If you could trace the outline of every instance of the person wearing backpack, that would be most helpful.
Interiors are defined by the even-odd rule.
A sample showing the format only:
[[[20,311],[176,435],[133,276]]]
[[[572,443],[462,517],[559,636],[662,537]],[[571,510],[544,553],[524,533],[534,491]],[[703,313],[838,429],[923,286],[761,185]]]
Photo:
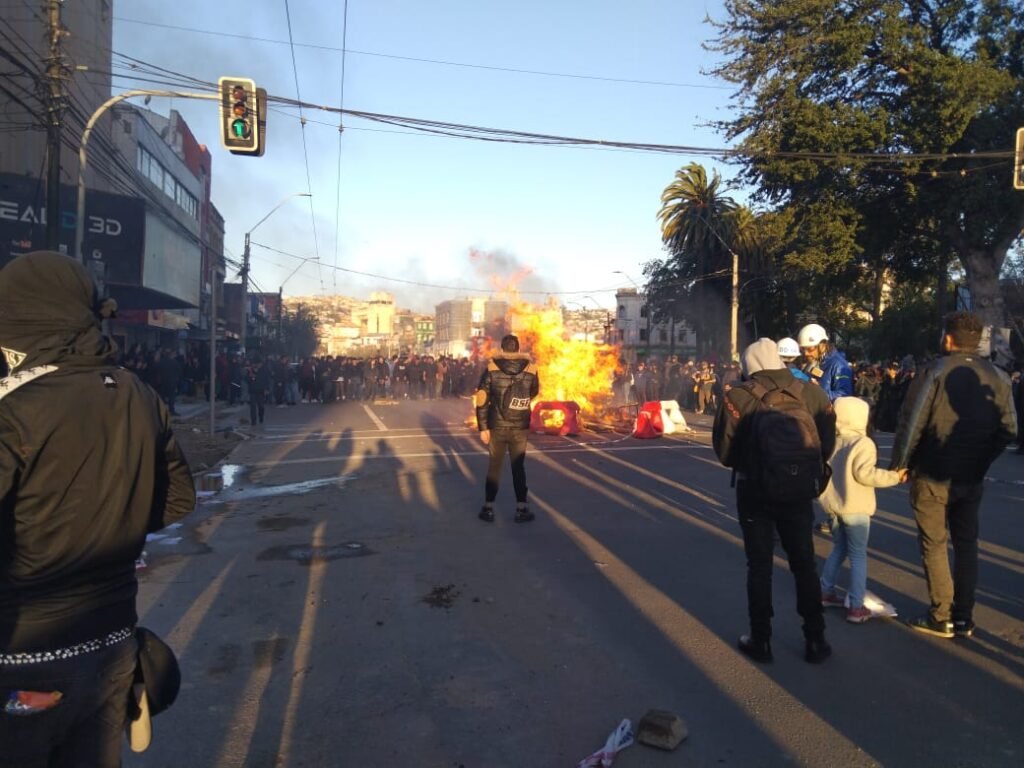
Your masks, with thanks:
[[[876,509],[874,488],[894,486],[908,479],[909,472],[888,470],[877,467],[877,449],[873,440],[867,435],[870,407],[866,401],[857,397],[839,397],[834,404],[837,422],[837,442],[830,461],[833,471],[831,481],[819,499],[828,516],[833,540],[833,548],[822,569],[821,582],[822,602],[825,607],[844,607],[845,601],[834,592],[840,568],[848,556],[850,564],[849,602],[845,619],[852,623],[864,623],[872,617],[872,612],[864,606],[867,571],[867,547],[870,531],[870,520]]]
[[[825,622],[813,543],[813,500],[825,489],[829,474],[827,460],[835,446],[835,413],[827,396],[818,386],[798,381],[780,359],[775,341],[763,337],[746,348],[741,358],[745,381],[725,391],[713,425],[713,446],[722,464],[735,470],[737,509],[747,560],[747,589],[750,632],[739,637],[738,648],[754,661],[769,662],[773,657],[771,646],[772,588],[774,537],[777,532],[796,584],[798,614],[803,618],[806,662],[820,663],[832,653],[825,637]]]

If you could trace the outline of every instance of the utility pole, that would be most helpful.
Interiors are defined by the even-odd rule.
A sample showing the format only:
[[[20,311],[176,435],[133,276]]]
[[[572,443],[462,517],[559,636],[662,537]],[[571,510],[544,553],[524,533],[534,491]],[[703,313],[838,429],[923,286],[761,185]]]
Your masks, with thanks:
[[[737,253],[729,248],[732,258],[731,311],[730,334],[730,360],[734,362],[739,360],[738,339],[739,282],[739,258]]]
[[[53,251],[59,250],[60,221],[61,217],[60,204],[61,133],[64,102],[62,79],[64,70],[61,43],[63,32],[61,25],[61,0],[47,0],[47,33],[49,44],[49,54],[46,60],[46,81],[48,85],[47,102],[47,186],[46,215],[46,247]]]
[[[248,277],[250,265],[250,233],[246,232],[245,236],[242,268],[240,272],[241,282],[241,295],[240,328],[239,335],[241,355],[244,362],[246,350],[247,314],[247,297]]]

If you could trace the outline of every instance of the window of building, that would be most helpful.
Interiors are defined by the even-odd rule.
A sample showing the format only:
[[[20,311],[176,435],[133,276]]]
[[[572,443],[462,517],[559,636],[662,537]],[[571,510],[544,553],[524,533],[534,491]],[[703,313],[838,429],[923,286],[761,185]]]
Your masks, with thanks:
[[[659,329],[659,343],[666,343],[668,340],[668,332],[664,329]]]
[[[641,342],[646,342],[648,338],[648,333],[647,329],[640,329],[639,334],[639,338]]]
[[[678,336],[677,340],[680,342],[685,342],[686,340],[687,333],[685,328],[680,328],[678,331]]]
[[[647,308],[644,304],[640,309],[640,317],[645,318],[649,315],[648,314]]]

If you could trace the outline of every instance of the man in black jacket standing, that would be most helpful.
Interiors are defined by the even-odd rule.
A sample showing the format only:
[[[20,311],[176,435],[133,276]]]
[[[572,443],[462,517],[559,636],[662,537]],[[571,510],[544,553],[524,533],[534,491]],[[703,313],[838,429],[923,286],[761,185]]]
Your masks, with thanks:
[[[946,356],[931,362],[918,374],[908,390],[899,415],[890,468],[912,470],[911,501],[917,523],[919,544],[930,600],[930,612],[909,622],[916,631],[944,638],[970,637],[974,631],[973,611],[978,570],[979,513],[985,475],[990,465],[1016,436],[1017,426],[1010,381],[1003,371],[976,353],[983,327],[980,317],[969,312],[955,312],[945,317],[942,344]],[[951,538],[954,552],[954,567],[951,575],[947,546]]]
[[[528,507],[525,467],[526,448],[531,415],[531,401],[539,394],[539,380],[536,368],[525,354],[519,352],[519,338],[510,334],[501,338],[501,352],[495,354],[481,377],[474,400],[478,425],[482,442],[489,447],[489,463],[485,487],[485,503],[479,514],[481,521],[494,522],[493,505],[497,495],[503,462],[506,452],[510,455],[513,483],[517,502],[514,522],[529,522],[535,517]]]
[[[805,659],[812,663],[821,662],[831,654],[831,648],[824,638],[825,622],[813,543],[813,492],[803,499],[782,501],[773,499],[769,488],[756,481],[768,456],[759,453],[755,433],[755,414],[769,406],[763,404],[758,394],[782,391],[780,395],[794,399],[793,407],[802,407],[813,422],[808,428],[820,444],[820,456],[811,455],[811,463],[822,471],[834,448],[836,418],[828,397],[821,388],[797,380],[779,357],[776,342],[763,337],[748,347],[741,356],[746,382],[737,384],[724,393],[713,427],[713,446],[721,463],[736,470],[737,511],[743,535],[747,564],[747,587],[750,633],[739,637],[738,649],[757,662],[772,661],[771,639],[773,551],[776,531],[786,553],[796,586],[798,614],[802,617],[805,640]],[[819,494],[825,487],[821,484],[815,489]]]
[[[36,252],[19,257],[0,270],[0,343],[11,374],[0,382],[0,606],[0,692],[5,700],[0,716],[0,763],[18,765],[119,767],[130,689],[136,664],[136,562],[147,535],[187,515],[194,507],[195,493],[189,468],[171,432],[169,412],[157,394],[130,372],[113,364],[116,348],[100,331],[100,319],[110,315],[110,302],[100,302],[88,271],[74,260],[55,252]]]

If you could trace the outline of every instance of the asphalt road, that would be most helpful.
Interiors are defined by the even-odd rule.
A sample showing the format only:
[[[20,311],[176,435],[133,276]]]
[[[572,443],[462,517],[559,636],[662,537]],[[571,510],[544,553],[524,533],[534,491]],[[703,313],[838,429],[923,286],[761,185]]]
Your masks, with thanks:
[[[262,432],[233,451],[226,490],[203,502],[185,526],[150,544],[140,592],[141,622],[165,636],[179,656],[185,681],[179,701],[155,721],[154,745],[144,755],[125,757],[128,766],[320,766],[476,768],[572,766],[601,746],[623,717],[636,723],[649,708],[673,710],[687,722],[690,737],[673,753],[636,745],[620,753],[614,766],[1024,766],[1024,458],[1007,452],[993,467],[984,502],[976,637],[945,641],[913,633],[900,621],[924,611],[926,595],[906,487],[881,491],[870,539],[869,590],[896,606],[901,618],[851,625],[833,608],[826,619],[834,656],[821,666],[805,664],[792,580],[781,557],[775,570],[775,664],[757,666],[735,650],[735,637],[746,629],[743,550],[728,478],[709,447],[708,418],[691,419],[695,433],[644,441],[611,432],[587,431],[576,437],[532,435],[527,468],[535,523],[513,524],[514,498],[507,468],[493,525],[477,521],[487,455],[467,421],[469,400],[270,408]],[[831,539],[815,533],[819,556],[827,556]],[[880,435],[884,458],[892,436]]]

